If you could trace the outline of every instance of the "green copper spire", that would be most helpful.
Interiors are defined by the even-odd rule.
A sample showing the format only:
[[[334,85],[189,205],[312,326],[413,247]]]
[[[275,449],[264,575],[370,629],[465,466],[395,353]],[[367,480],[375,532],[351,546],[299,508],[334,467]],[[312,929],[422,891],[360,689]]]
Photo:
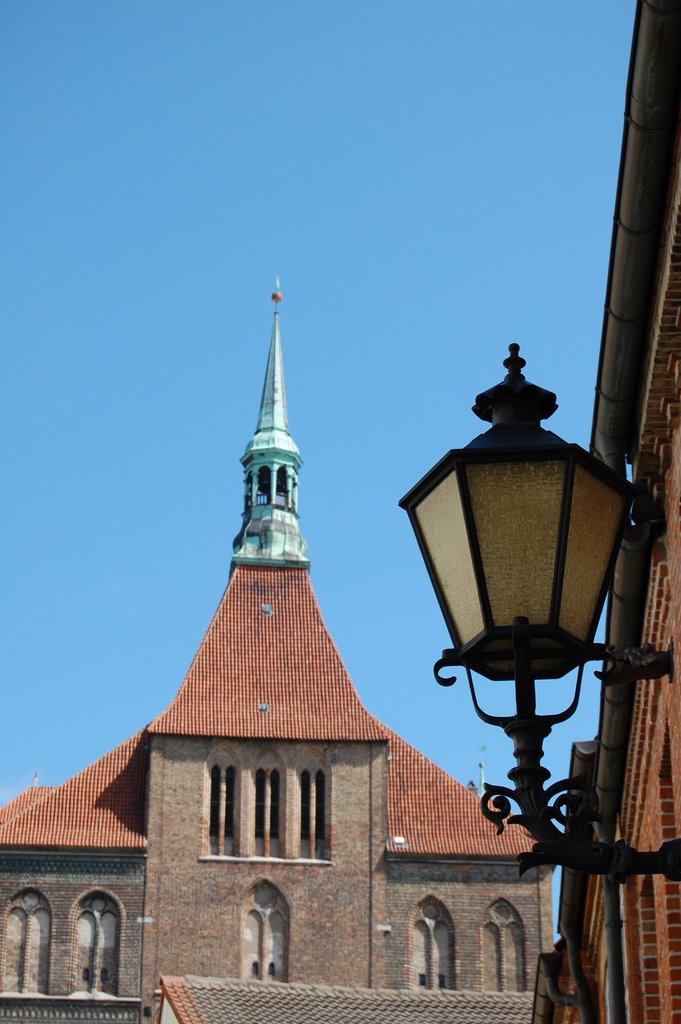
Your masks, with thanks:
[[[257,426],[256,433],[266,430],[278,429],[288,433],[288,426],[279,320],[279,313],[275,310],[271,340]]]
[[[310,562],[305,558],[306,546],[298,527],[298,472],[302,463],[298,447],[289,433],[280,335],[279,312],[275,311],[267,365],[256,430],[241,459],[245,474],[245,495],[242,527],[234,542],[234,563],[257,563],[262,564],[308,566]],[[271,296],[277,304],[282,298],[278,290]]]

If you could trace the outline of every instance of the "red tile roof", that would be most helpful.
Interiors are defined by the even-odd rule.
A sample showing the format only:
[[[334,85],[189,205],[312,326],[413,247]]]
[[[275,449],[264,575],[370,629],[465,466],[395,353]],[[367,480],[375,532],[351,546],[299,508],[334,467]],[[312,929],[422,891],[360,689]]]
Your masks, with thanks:
[[[485,1024],[502,1021],[506,1024],[525,1024],[531,1017],[533,992],[484,992],[465,990],[368,989],[293,983],[269,983],[261,981],[209,978],[190,976],[184,978],[161,976],[162,999],[168,1000],[180,1024],[295,1024],[313,1021],[317,1024],[407,1024]]]
[[[0,809],[0,824],[4,823],[21,813],[29,807],[43,799],[47,793],[51,791],[52,787],[44,787],[32,785],[21,792]]]
[[[384,741],[389,744],[388,783],[389,852],[408,855],[513,857],[528,845],[522,829],[510,829],[497,838],[494,827],[481,817],[476,796],[371,716],[362,705],[322,619],[306,569],[238,566],[175,699],[147,730],[152,733],[253,738],[328,741]],[[144,804],[147,759],[145,733],[141,732],[59,787],[30,787],[0,811],[0,845],[69,846],[97,848],[140,848],[144,846]],[[394,836],[404,836],[407,845],[394,844]],[[267,703],[267,712],[258,710],[261,703]]]
[[[175,699],[148,727],[151,733],[255,738],[327,741],[341,740],[362,741],[387,739],[387,730],[364,708],[323,621],[306,569],[238,565]]]
[[[61,785],[42,789],[43,797],[32,803],[25,793],[20,795],[26,805],[20,813],[7,814],[20,798],[16,798],[4,810],[0,827],[0,845],[106,848],[140,848],[144,846],[144,805],[147,756],[145,733],[140,732]]]
[[[388,817],[389,829],[388,852],[395,853],[452,856],[466,856],[513,857],[530,847],[531,841],[524,829],[513,825],[497,836],[495,826],[481,815],[478,794],[462,785],[395,734],[391,733],[389,751],[391,756],[388,762]],[[406,845],[394,843],[395,836],[404,837]]]

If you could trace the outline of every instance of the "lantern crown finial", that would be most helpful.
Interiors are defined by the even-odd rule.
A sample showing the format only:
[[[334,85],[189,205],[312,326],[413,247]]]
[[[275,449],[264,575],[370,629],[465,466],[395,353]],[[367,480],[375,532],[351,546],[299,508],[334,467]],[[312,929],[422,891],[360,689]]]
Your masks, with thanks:
[[[509,354],[503,364],[508,371],[503,381],[477,396],[473,411],[482,420],[496,424],[524,423],[538,426],[541,420],[549,418],[557,408],[556,398],[555,394],[527,381],[522,371],[527,361],[519,355],[520,347],[517,343],[510,343]]]
[[[526,366],[526,360],[519,355],[520,346],[516,343],[511,343],[508,347],[510,355],[503,361],[503,365],[509,371],[509,375],[512,373],[524,378],[520,371]]]

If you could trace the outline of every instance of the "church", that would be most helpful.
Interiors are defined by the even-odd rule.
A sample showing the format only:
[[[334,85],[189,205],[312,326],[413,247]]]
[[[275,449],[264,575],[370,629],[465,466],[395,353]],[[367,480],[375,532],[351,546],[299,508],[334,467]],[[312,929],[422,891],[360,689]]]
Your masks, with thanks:
[[[485,1020],[528,1020],[537,956],[551,945],[551,891],[547,868],[519,877],[516,856],[526,844],[521,830],[496,831],[480,814],[477,794],[446,774],[365,710],[325,625],[314,594],[297,510],[301,454],[289,431],[277,305],[256,429],[243,454],[244,490],[242,516],[227,587],[175,698],[150,724],[60,786],[27,788],[0,811],[0,1020],[137,1022],[158,1017],[161,999],[190,986],[226,993],[227,1003],[254,993],[272,1019],[272,999],[292,1005],[306,993],[337,991],[352,995],[358,1021],[357,1001],[367,1000],[366,1020],[382,1016],[376,998],[395,999],[402,990],[408,1008],[430,999],[435,1020],[478,1020],[470,1008],[477,1005]],[[180,996],[160,1019],[181,1021]],[[466,996],[464,1017],[455,1007]]]

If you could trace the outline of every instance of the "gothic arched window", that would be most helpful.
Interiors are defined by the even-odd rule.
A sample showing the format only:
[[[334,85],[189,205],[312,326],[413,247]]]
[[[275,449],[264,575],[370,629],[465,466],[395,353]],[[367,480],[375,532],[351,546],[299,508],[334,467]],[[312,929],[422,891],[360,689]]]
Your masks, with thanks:
[[[210,776],[210,797],[209,842],[210,853],[214,855],[233,855],[235,850],[236,775],[234,767],[230,766],[226,768],[219,765],[213,765]]]
[[[434,899],[427,899],[420,904],[415,917],[412,933],[413,961],[413,987],[449,989],[454,988],[454,945],[453,928],[450,916],[444,907]]]
[[[327,855],[326,832],[326,781],[324,772],[320,769],[313,772],[306,769],[300,774],[300,820],[301,824],[300,837],[300,856],[310,858],[325,859]]]
[[[27,890],[12,901],[7,918],[6,930],[5,968],[3,985],[4,991],[48,993],[51,921],[49,907],[44,897],[35,890]]]
[[[526,987],[525,966],[525,944],[524,929],[519,915],[513,906],[506,900],[500,899],[489,908],[483,925],[482,944],[483,988],[489,990],[524,991]]]
[[[96,893],[81,900],[76,926],[76,970],[75,987],[77,991],[88,992],[96,991],[108,994],[117,994],[119,925],[119,912],[116,903],[104,894]]]
[[[253,889],[245,902],[243,915],[242,938],[242,976],[246,978],[285,981],[287,977],[288,913],[286,904],[279,892],[267,882],[262,882]]]

